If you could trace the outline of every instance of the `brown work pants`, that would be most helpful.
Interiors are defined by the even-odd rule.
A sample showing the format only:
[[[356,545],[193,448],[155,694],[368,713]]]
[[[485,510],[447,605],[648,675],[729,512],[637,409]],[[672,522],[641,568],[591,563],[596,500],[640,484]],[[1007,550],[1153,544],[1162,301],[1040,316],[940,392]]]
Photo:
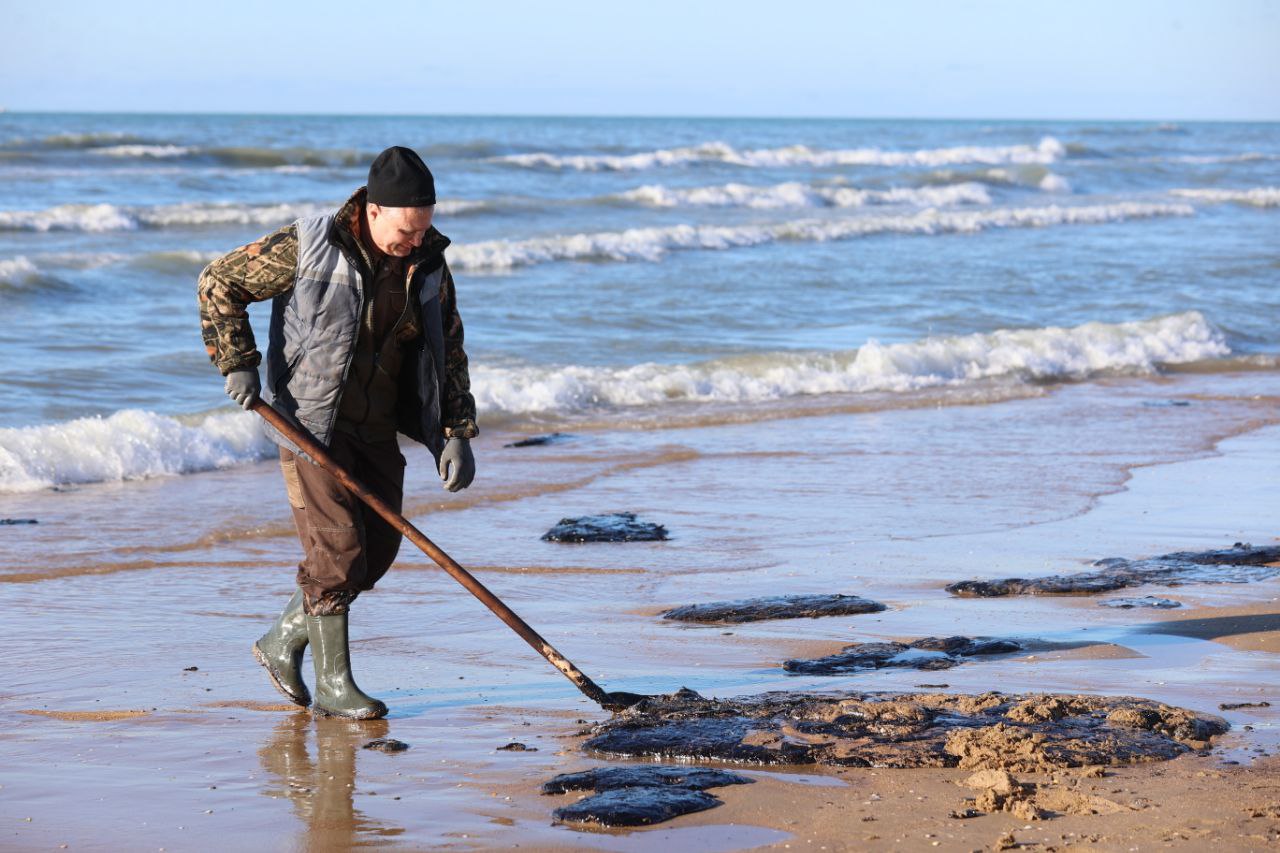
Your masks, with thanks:
[[[392,565],[400,545],[402,535],[321,467],[281,447],[280,456],[287,492],[304,555],[298,567],[297,582],[304,594],[304,611],[313,616],[343,613],[360,592],[370,590]],[[358,480],[399,512],[402,506],[404,461],[395,439],[368,444],[344,432],[335,432],[327,449],[335,461]]]

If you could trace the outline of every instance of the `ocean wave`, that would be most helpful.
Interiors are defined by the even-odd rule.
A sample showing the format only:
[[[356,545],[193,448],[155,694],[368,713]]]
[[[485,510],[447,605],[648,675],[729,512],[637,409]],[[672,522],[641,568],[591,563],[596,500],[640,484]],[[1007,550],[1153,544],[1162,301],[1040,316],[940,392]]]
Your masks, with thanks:
[[[1162,368],[1220,359],[1231,353],[1223,338],[1198,311],[1139,321],[1011,330],[884,344],[872,340],[855,349],[827,352],[767,352],[686,364],[642,364],[620,367],[574,365],[503,367],[472,366],[472,388],[482,417],[591,414],[620,409],[699,403],[742,404],[824,394],[899,393],[1003,381],[1012,387],[1117,374],[1151,374]],[[114,414],[32,427],[0,429],[0,493],[27,492],[61,485],[122,481],[227,468],[268,458],[273,451],[256,416],[237,410],[187,417],[173,417],[140,410],[124,410]]]
[[[986,189],[978,183],[965,183],[939,187],[899,188],[876,190],[847,187],[816,186],[796,181],[768,186],[753,186],[736,183],[697,188],[670,188],[660,185],[645,185],[612,197],[619,200],[657,207],[744,207],[760,209],[822,207],[848,208],[876,204],[908,204],[918,206],[944,206],[964,204],[990,204],[992,199]]]
[[[33,258],[22,255],[0,260],[0,295],[12,295],[23,297],[49,292],[60,292],[72,289],[72,285],[52,271],[49,267],[62,268],[86,268],[93,265],[86,261],[80,262],[70,256],[59,258],[55,256]]]
[[[1069,194],[1071,191],[1070,183],[1064,178],[1052,172],[1047,172],[1036,185],[1042,191],[1050,193]]]
[[[621,368],[577,366],[500,368],[474,367],[473,390],[481,410],[519,415],[567,413],[622,407],[665,405],[678,401],[730,403],[758,402],[796,396],[840,393],[903,392],[1001,379],[1017,383],[1076,380],[1112,373],[1152,373],[1160,367],[1223,357],[1231,352],[1220,334],[1196,311],[1148,320],[1113,324],[1094,322],[1075,327],[1010,330],[893,344],[870,341],[855,350],[802,354],[791,352],[763,353],[692,364],[645,364]]]
[[[0,211],[0,230],[105,232],[154,228],[247,224],[270,226],[288,223],[298,218],[332,210],[333,206],[308,204],[243,205],[208,203],[190,203],[149,207],[128,207],[105,204],[88,205],[80,204],[61,205],[43,210],[29,211]]]
[[[86,253],[45,253],[0,260],[0,290],[36,291],[41,289],[70,288],[74,286],[59,276],[60,272],[68,270],[86,270],[126,263],[136,269],[165,274],[194,275],[214,260],[225,255],[224,251],[169,250],[131,254],[112,252]]]
[[[192,153],[193,149],[189,147],[169,144],[123,144],[91,148],[90,152],[96,155],[123,158],[165,158],[182,157]]]
[[[74,150],[91,149],[114,145],[139,145],[162,144],[147,138],[123,132],[91,132],[89,133],[68,133],[51,135],[35,140],[15,140],[4,144],[3,148],[31,150],[47,149],[52,150]]]
[[[994,186],[1007,186],[1022,187],[1055,193],[1070,193],[1070,186],[1066,179],[1040,164],[1020,164],[1011,166],[959,171],[951,169],[934,170],[924,176],[921,181],[927,186],[944,186],[968,183],[977,183]]]
[[[476,213],[496,209],[499,205],[494,202],[481,200],[459,199],[452,200],[446,199],[437,202],[435,206],[436,215],[455,216]]]
[[[1044,227],[1067,224],[1093,224],[1141,218],[1194,215],[1194,208],[1186,204],[1124,202],[1096,205],[1030,207],[963,211],[929,209],[911,214],[862,216],[835,220],[801,220],[769,224],[733,226],[687,225],[630,229],[623,231],[571,234],[510,241],[500,240],[453,246],[449,253],[450,262],[458,269],[497,270],[564,260],[657,261],[672,250],[721,250],[784,241],[822,242],[888,233],[925,234],[974,233],[997,228]]]
[[[0,260],[0,294],[21,294],[44,289],[50,285],[56,287],[62,284],[58,280],[44,272],[30,259],[24,256],[19,256]]]
[[[34,427],[0,429],[0,493],[28,492],[61,485],[128,480],[225,468],[268,457],[274,447],[264,436],[257,416],[244,412],[218,413],[194,419],[172,417],[141,410],[123,410],[105,418],[93,417]]]
[[[1280,160],[1280,154],[1272,154],[1253,151],[1233,154],[1205,155],[1182,155],[1171,157],[1160,157],[1150,158],[1156,161],[1168,160],[1174,162],[1193,164],[1217,164],[1267,161]]]
[[[34,263],[24,256],[19,256],[9,259],[0,259],[0,283],[9,283],[18,281],[30,276],[38,274],[38,270]]]
[[[377,152],[370,153],[349,149],[315,149],[303,147],[276,148],[248,146],[193,148],[192,154],[211,159],[223,164],[238,167],[261,168],[293,166],[332,167],[348,168],[360,166],[366,167],[377,156]]]
[[[105,204],[69,204],[36,211],[18,210],[0,211],[0,231],[72,231],[97,232],[135,229],[138,223],[117,206]]]
[[[348,149],[323,149],[295,146],[280,148],[261,146],[207,146],[185,145],[169,140],[153,139],[123,133],[58,134],[38,140],[13,140],[0,147],[7,150],[35,153],[65,151],[83,151],[92,155],[127,160],[182,159],[196,161],[210,161],[235,168],[350,168],[368,165],[377,153]]]
[[[146,207],[131,207],[106,204],[67,204],[41,210],[0,211],[0,231],[69,231],[98,232],[207,226],[250,225],[277,227],[300,219],[335,211],[341,202],[328,203],[294,203],[251,205],[227,203],[187,203]],[[487,202],[466,200],[443,200],[436,205],[437,213],[444,215],[456,215],[474,212],[489,207]]]
[[[1236,203],[1259,207],[1280,207],[1280,187],[1258,187],[1248,189],[1182,188],[1170,190],[1171,195],[1209,203]]]
[[[1067,148],[1055,138],[1046,136],[1037,145],[981,146],[961,146],[910,151],[897,151],[872,148],[837,150],[817,150],[801,145],[762,149],[739,150],[724,142],[708,142],[701,145],[658,150],[627,155],[558,155],[546,152],[518,154],[489,158],[493,162],[529,168],[566,169],[584,171],[632,171],[704,163],[721,163],[754,168],[858,166],[937,166],[973,163],[984,164],[1025,163],[1045,164],[1058,161],[1067,155]]]
[[[169,251],[150,252],[130,258],[129,263],[136,268],[164,274],[183,275],[199,273],[205,266],[225,255],[227,251],[171,250]]]
[[[1147,123],[1135,126],[1129,123],[1119,124],[1088,126],[1073,128],[1073,133],[1084,136],[1099,136],[1120,137],[1141,136],[1155,134],[1163,134],[1184,136],[1190,133],[1184,126],[1175,122],[1163,122],[1156,124]]]
[[[469,159],[482,158],[494,155],[498,151],[507,143],[483,139],[463,142],[441,143],[429,144],[415,149],[426,159],[437,158],[450,158]]]

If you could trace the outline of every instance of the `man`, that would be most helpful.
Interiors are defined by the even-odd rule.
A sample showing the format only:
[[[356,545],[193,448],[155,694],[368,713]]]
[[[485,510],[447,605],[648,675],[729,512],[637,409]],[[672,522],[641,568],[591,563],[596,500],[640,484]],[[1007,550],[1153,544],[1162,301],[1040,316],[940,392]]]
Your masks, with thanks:
[[[395,146],[381,153],[371,165],[367,186],[357,190],[336,214],[302,219],[211,263],[200,276],[198,290],[202,333],[209,356],[225,377],[227,394],[247,409],[259,396],[312,435],[344,467],[397,510],[401,507],[404,463],[397,444],[398,431],[430,448],[446,490],[457,491],[471,484],[475,467],[468,440],[478,434],[453,280],[442,253],[450,241],[430,225],[436,201],[433,176],[416,152]],[[298,589],[270,630],[254,644],[254,654],[281,693],[317,714],[374,720],[387,714],[385,704],[364,694],[352,679],[348,647],[348,607],[360,592],[371,589],[393,563],[402,536],[320,467],[306,460],[286,438],[267,428],[279,451],[287,493],[304,552],[297,574]],[[265,390],[260,385],[258,366],[261,360],[248,319],[248,303],[273,299]],[[309,642],[315,670],[314,703],[301,674],[302,655]]]

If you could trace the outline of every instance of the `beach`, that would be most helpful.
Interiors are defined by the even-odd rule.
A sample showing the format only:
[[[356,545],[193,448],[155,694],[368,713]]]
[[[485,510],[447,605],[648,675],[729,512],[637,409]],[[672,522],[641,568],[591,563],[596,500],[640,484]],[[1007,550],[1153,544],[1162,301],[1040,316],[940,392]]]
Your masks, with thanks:
[[[40,661],[15,673],[4,692],[7,843],[19,847],[203,849],[227,843],[273,849],[359,844],[408,848],[739,849],[809,845],[830,849],[938,841],[941,850],[987,847],[1008,829],[1021,841],[1108,849],[1162,843],[1263,850],[1280,826],[1272,809],[1280,735],[1274,703],[1280,581],[1137,589],[1180,601],[1176,611],[1103,609],[1095,596],[957,600],[940,589],[952,580],[1073,570],[1096,558],[1271,541],[1279,451],[1275,385],[1246,374],[1064,388],[1049,396],[994,407],[820,415],[789,422],[809,436],[810,453],[770,456],[774,423],[584,436],[556,447],[506,448],[487,435],[476,452],[508,475],[415,511],[416,521],[606,689],[669,693],[682,685],[717,697],[796,689],[908,690],[925,681],[962,693],[1039,691],[1139,696],[1224,716],[1233,726],[1206,755],[1116,769],[1081,784],[1126,807],[1108,815],[1068,815],[1026,825],[1007,815],[951,820],[967,795],[963,770],[784,767],[746,768],[759,784],[722,793],[726,806],[649,829],[590,833],[551,825],[550,810],[564,801],[536,793],[551,776],[599,764],[580,751],[584,723],[607,717],[421,555],[403,553],[391,583],[362,599],[368,616],[353,628],[359,676],[392,707],[388,720],[361,724],[311,718],[275,695],[246,652],[276,600],[286,598],[295,543],[279,508],[263,523],[150,547],[132,544],[185,480],[153,481],[109,518],[59,513],[63,494],[5,499],[5,516],[20,508],[41,523],[5,533],[64,544],[47,576],[6,565],[5,595],[14,608],[4,630],[11,660]],[[1064,648],[971,663],[938,673],[884,670],[833,678],[787,676],[778,666],[786,658],[824,655],[851,641],[954,635],[1035,636]],[[656,618],[666,606],[758,594],[848,592],[888,604],[882,614],[686,627]],[[562,545],[537,541],[540,530],[571,510],[621,509],[663,522],[673,533],[668,543]],[[1027,449],[1013,453],[1020,436],[1041,419],[1077,436],[1075,444],[1045,442],[1044,477],[1026,482]],[[802,496],[779,502],[768,488],[783,466],[823,466]],[[276,466],[266,463],[234,474],[259,495],[280,487]],[[226,500],[229,473],[189,498],[206,514]],[[875,436],[907,431],[933,440],[894,452]],[[1110,418],[1129,426],[1099,430],[1109,447],[1089,446],[1084,422]],[[394,755],[361,750],[375,737],[395,737],[412,747]],[[892,516],[857,507],[887,505],[889,487],[910,492]],[[1043,480],[1069,471],[1082,489],[1045,488]],[[552,484],[538,472],[567,472],[578,460],[593,467]],[[1218,711],[1218,704],[1269,701],[1273,707]],[[100,559],[72,567],[69,554],[97,550]],[[1144,406],[1174,397],[1189,406]],[[499,751],[513,741],[537,752]],[[663,488],[676,474],[689,488]],[[903,486],[876,472],[896,469]]]
[[[1274,333],[1279,139],[1274,125],[729,122],[320,119],[57,119],[3,115],[0,177],[11,190],[0,213],[0,353],[33,370],[0,374],[0,570],[5,675],[0,685],[0,849],[672,849],[1270,849],[1280,835],[1280,572],[1206,572],[1097,594],[961,597],[944,588],[959,581],[1085,574],[1099,561],[1280,544],[1280,370]],[[407,542],[386,579],[352,606],[352,656],[359,684],[391,708],[382,722],[315,720],[274,691],[249,649],[291,594],[300,550],[274,452],[251,415],[232,409],[200,347],[193,279],[207,260],[359,186],[366,137],[415,143],[437,171],[480,415],[475,485],[444,493],[427,451],[405,439],[407,516],[606,690],[728,698],[778,691],[1131,696],[1224,719],[1230,730],[1167,761],[1013,772],[1042,805],[1035,821],[1003,810],[966,817],[974,768],[695,763],[742,772],[752,782],[711,791],[723,804],[646,828],[604,829],[552,820],[578,794],[540,795],[551,777],[597,766],[660,763],[594,754],[583,745],[609,717]],[[891,666],[827,676],[788,673],[783,662],[828,657],[851,645],[955,636],[1020,640],[1019,651],[966,658],[938,671]],[[855,615],[696,624],[662,618],[668,608],[761,596],[858,595],[885,608]],[[666,541],[571,544],[541,539],[561,519],[624,511],[667,529]],[[285,127],[307,131],[307,151],[278,143]],[[1110,599],[1151,596],[1166,606],[1101,606]],[[397,753],[364,748],[379,737],[409,744]]]

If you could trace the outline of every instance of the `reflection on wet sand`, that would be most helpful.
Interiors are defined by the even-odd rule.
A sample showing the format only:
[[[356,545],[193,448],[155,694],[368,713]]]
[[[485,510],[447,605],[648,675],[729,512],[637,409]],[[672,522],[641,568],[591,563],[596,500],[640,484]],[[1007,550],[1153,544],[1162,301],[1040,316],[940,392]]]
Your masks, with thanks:
[[[287,797],[305,828],[300,850],[337,850],[376,843],[376,839],[401,835],[405,830],[368,817],[355,806],[357,753],[370,740],[387,736],[389,725],[385,720],[354,721],[331,718],[312,718],[308,713],[298,712],[283,718],[276,726],[269,739],[258,751],[260,762],[270,781],[261,793],[272,798]],[[309,746],[314,734],[314,756]]]

